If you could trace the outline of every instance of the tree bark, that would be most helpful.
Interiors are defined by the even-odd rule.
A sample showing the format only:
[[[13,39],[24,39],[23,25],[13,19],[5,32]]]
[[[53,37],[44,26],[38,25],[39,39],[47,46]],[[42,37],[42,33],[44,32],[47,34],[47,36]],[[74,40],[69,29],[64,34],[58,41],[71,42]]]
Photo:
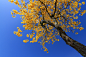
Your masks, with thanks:
[[[41,24],[46,23],[56,28],[59,32],[61,37],[66,43],[66,44],[70,46],[79,52],[82,56],[86,57],[86,46],[85,46],[82,44],[74,40],[65,33],[65,31],[62,31],[64,30],[60,27],[59,26],[58,24],[54,25],[54,24],[48,21],[45,20],[41,22],[43,23]]]
[[[86,46],[85,46],[82,44],[74,40],[67,35],[62,29],[63,28],[58,27],[57,30],[59,30],[61,38],[66,42],[66,44],[70,46],[79,52],[82,56],[86,57]]]
[[[44,28],[43,23],[46,23],[56,28],[59,32],[61,37],[66,43],[68,45],[72,47],[79,52],[82,56],[86,57],[86,46],[85,46],[82,44],[74,40],[68,36],[65,32],[66,31],[62,31],[64,30],[60,27],[59,26],[57,22],[55,21],[53,21],[57,24],[54,24],[49,21],[44,20],[44,17],[43,20],[41,23],[41,24]],[[56,10],[56,4],[57,0],[56,0],[55,5],[55,10],[53,15],[51,17],[47,9],[47,6],[42,2],[43,1],[37,0],[41,2],[41,5],[42,3],[45,7],[47,12],[51,18],[54,17]],[[65,17],[62,18],[67,19]],[[60,15],[62,14],[60,13],[59,11]],[[72,0],[74,1],[76,0]],[[54,18],[54,20],[55,20],[55,19]]]

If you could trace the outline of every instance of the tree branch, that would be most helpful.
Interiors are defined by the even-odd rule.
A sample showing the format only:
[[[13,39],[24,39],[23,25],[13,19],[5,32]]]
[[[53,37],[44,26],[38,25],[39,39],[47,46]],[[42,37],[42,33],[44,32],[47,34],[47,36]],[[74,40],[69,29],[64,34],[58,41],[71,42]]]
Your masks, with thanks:
[[[74,40],[65,33],[65,31],[63,31],[63,29],[58,25],[58,23],[56,22],[56,18],[53,17],[53,19],[55,19],[55,21],[54,21],[56,24],[51,23],[50,21],[46,21],[43,16],[43,21],[41,21],[41,24],[43,26],[43,23],[47,23],[49,25],[53,26],[54,27],[58,30],[62,39],[66,42],[67,45],[69,45],[74,48],[74,49],[77,50],[82,56],[86,57],[86,46],[83,45],[84,45]],[[55,11],[54,11],[54,14],[52,15],[51,17],[50,14],[48,13],[46,5],[42,2],[39,0],[46,7],[46,10],[50,17],[52,18],[53,15],[55,14],[55,11],[56,11],[56,6],[55,6]],[[58,13],[65,19],[67,19],[65,18],[66,17],[61,15],[61,12]],[[56,5],[56,2],[55,2],[55,5]],[[56,0],[57,1],[57,0]]]
[[[53,17],[54,17],[56,10],[57,0],[56,0],[55,4],[55,8],[54,13],[50,16]]]
[[[46,10],[50,17],[49,11],[48,13],[47,7],[43,2],[39,0],[37,0],[41,2],[41,4],[43,4],[45,6]]]
[[[46,23],[54,27],[59,31],[61,38],[65,41],[67,45],[69,45],[79,52],[82,56],[86,57],[86,46],[85,46],[82,44],[74,40],[65,33],[65,31],[62,31],[64,30],[60,27],[58,26],[60,25],[55,25],[49,21],[42,20],[44,21],[41,22]]]

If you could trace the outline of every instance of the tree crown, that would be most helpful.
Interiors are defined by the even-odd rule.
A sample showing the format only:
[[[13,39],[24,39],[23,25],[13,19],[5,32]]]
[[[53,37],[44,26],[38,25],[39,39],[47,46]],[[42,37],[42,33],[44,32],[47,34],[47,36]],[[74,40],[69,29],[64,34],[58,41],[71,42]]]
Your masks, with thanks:
[[[25,30],[32,30],[32,33],[30,34],[26,34],[27,37],[32,38],[32,42],[31,40],[30,43],[38,42],[39,43],[43,46],[44,51],[47,51],[48,54],[48,50],[45,46],[45,43],[50,43],[50,39],[52,41],[52,45],[55,41],[59,41],[59,39],[58,39],[54,36],[59,35],[59,31],[56,30],[56,26],[58,26],[62,28],[65,32],[70,32],[70,31],[74,32],[75,31],[70,29],[72,28],[73,29],[79,29],[80,31],[84,29],[84,28],[78,25],[82,22],[79,21],[81,20],[75,21],[74,20],[78,19],[78,15],[83,16],[84,13],[85,15],[86,11],[86,10],[81,10],[81,6],[85,4],[85,2],[79,3],[80,0],[40,0],[36,1],[38,0],[31,1],[33,0],[29,0],[29,2],[27,2],[23,0],[17,1],[19,0],[9,0],[9,2],[16,4],[21,9],[18,11],[13,9],[11,12],[13,18],[17,17],[16,16],[16,14],[22,15],[21,20],[23,21],[20,23],[24,24],[23,27],[25,27]],[[14,35],[15,34],[19,37],[23,35],[19,32],[22,32],[19,27],[17,27],[18,31],[14,31]],[[28,39],[22,41],[25,43],[26,43],[30,40]],[[35,33],[36,35],[34,38]],[[78,32],[75,33],[78,34]]]

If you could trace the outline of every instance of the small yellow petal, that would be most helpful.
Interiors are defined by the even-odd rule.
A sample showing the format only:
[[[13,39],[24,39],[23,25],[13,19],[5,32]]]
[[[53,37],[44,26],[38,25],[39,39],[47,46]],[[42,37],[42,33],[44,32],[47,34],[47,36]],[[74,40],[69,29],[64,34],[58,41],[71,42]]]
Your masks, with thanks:
[[[14,18],[15,18],[15,16],[11,16]]]
[[[15,1],[13,0],[9,1],[12,3]]]
[[[35,36],[33,39],[34,42],[35,38]]]
[[[26,36],[29,37],[28,33]]]
[[[81,27],[79,29],[80,31],[84,29],[85,28]]]
[[[19,27],[16,28],[19,29]]]
[[[59,39],[58,40],[59,42]]]
[[[83,6],[85,3],[86,2],[82,2]]]
[[[23,40],[24,43],[26,43],[30,40]]]
[[[11,13],[13,16],[12,10]]]
[[[12,32],[15,34],[16,34],[16,31]]]
[[[44,41],[47,42],[49,41]]]
[[[30,44],[32,42],[33,43],[38,41],[30,41]]]
[[[78,34],[78,32],[74,33],[77,34]]]
[[[48,51],[47,52],[48,54]]]
[[[48,49],[46,47],[44,51],[47,51]]]
[[[18,5],[19,8],[21,8],[21,5]]]

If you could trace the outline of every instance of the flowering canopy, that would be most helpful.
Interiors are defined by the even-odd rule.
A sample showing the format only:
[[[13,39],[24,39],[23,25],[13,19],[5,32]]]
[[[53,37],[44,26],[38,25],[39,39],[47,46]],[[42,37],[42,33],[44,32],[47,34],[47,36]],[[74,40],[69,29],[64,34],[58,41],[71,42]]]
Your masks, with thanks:
[[[85,15],[86,11],[86,10],[81,10],[81,6],[85,4],[85,2],[79,3],[80,0],[38,0],[38,1],[36,0],[32,1],[34,0],[29,0],[29,2],[23,1],[25,0],[19,0],[21,1],[15,0],[16,1],[12,0],[7,0],[10,2],[15,4],[16,6],[17,4],[20,9],[19,11],[13,9],[11,12],[13,18],[17,17],[16,16],[16,14],[22,15],[22,20],[21,18],[22,22],[20,23],[24,24],[23,27],[25,27],[25,30],[32,30],[32,33],[30,34],[26,34],[26,37],[32,38],[32,41],[29,42],[32,43],[36,42],[41,43],[41,44],[43,47],[44,51],[47,51],[48,54],[48,50],[45,46],[45,43],[50,43],[50,39],[52,41],[52,45],[55,41],[59,41],[60,40],[56,38],[55,35],[59,35],[59,33],[54,27],[50,25],[45,23],[41,24],[41,21],[46,20],[46,21],[50,21],[51,23],[55,24],[55,20],[61,28],[66,32],[74,31],[73,32],[75,31],[70,29],[70,28],[77,29],[81,30],[80,31],[84,29],[83,27],[79,26],[77,26],[81,23],[80,20],[76,21],[73,20],[78,19],[78,15],[83,16],[84,13]],[[19,37],[23,35],[19,33],[22,32],[19,27],[17,27],[18,31],[16,32],[15,30],[14,33],[15,34]],[[26,43],[30,40],[28,39],[22,41],[25,43]],[[77,34],[78,34],[78,32],[74,33]],[[50,17],[54,17],[54,19],[52,18]],[[36,35],[34,38],[35,33]],[[43,27],[44,26],[46,27]],[[39,41],[40,40],[42,41]]]

